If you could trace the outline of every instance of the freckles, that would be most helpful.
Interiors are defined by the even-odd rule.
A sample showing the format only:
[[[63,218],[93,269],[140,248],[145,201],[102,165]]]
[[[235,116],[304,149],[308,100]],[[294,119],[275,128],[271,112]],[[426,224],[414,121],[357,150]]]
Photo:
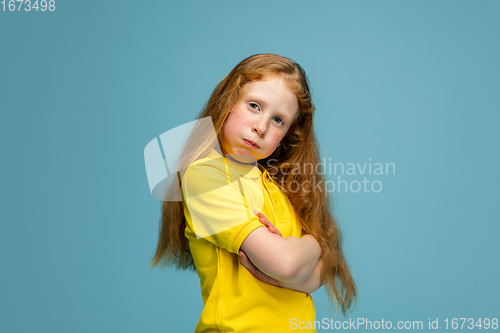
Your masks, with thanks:
[[[229,121],[233,124],[231,125],[239,125],[243,124],[247,122],[247,118],[242,111],[243,110],[238,109],[234,109],[234,110],[230,112],[228,120]]]
[[[284,135],[281,133],[277,131],[273,131],[270,133],[270,137],[271,141],[277,144],[280,142]]]
[[[237,112],[239,113],[235,113],[234,117],[234,121],[235,121],[241,124],[244,120],[244,118],[241,113]]]
[[[227,140],[232,140],[240,134],[244,129],[247,125],[248,120],[243,111],[239,108],[234,108],[229,114],[226,122],[224,128],[224,134]]]

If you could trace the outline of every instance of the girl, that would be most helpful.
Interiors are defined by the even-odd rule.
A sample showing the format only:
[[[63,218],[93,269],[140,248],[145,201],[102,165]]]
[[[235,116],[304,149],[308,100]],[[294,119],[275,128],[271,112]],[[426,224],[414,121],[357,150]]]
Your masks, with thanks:
[[[179,163],[183,173],[178,177],[182,194],[182,202],[163,201],[161,227],[156,252],[151,262],[152,268],[161,263],[196,269],[200,278],[201,292],[205,306],[194,332],[284,332],[299,328],[314,328],[315,314],[314,305],[310,294],[324,285],[330,299],[346,313],[356,298],[356,287],[343,256],[340,232],[331,213],[322,170],[305,166],[319,164],[318,148],[313,128],[314,109],[306,75],[300,65],[287,58],[273,54],[257,54],[244,59],[218,84],[198,118],[211,117],[216,136],[209,136],[209,131],[201,125],[196,128],[187,143]]]

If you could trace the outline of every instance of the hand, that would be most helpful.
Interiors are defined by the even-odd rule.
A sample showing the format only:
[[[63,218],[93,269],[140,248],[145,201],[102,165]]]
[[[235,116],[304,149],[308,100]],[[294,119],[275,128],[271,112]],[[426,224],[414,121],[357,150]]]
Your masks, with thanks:
[[[249,259],[244,251],[240,250],[239,249],[240,263],[247,269],[259,280],[265,283],[280,287],[281,286],[279,282],[275,279],[267,275],[258,269]]]
[[[276,228],[274,226],[267,218],[264,214],[255,210],[254,213],[255,215],[259,216],[259,221],[267,227],[269,232],[281,236],[279,237],[283,237],[280,231]]]

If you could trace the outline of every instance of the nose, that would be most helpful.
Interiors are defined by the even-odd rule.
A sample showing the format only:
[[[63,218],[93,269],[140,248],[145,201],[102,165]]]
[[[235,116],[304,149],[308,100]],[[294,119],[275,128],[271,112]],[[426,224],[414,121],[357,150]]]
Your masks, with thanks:
[[[252,125],[253,126],[252,130],[256,133],[261,136],[264,136],[267,130],[267,121],[261,117],[257,118],[259,119],[255,119]]]

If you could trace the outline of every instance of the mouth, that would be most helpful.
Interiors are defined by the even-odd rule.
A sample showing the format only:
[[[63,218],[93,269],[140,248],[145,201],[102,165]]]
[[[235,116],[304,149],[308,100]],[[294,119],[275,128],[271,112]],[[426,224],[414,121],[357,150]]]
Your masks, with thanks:
[[[261,147],[254,142],[254,141],[246,139],[243,139],[244,142],[249,146],[253,148],[259,148]]]

